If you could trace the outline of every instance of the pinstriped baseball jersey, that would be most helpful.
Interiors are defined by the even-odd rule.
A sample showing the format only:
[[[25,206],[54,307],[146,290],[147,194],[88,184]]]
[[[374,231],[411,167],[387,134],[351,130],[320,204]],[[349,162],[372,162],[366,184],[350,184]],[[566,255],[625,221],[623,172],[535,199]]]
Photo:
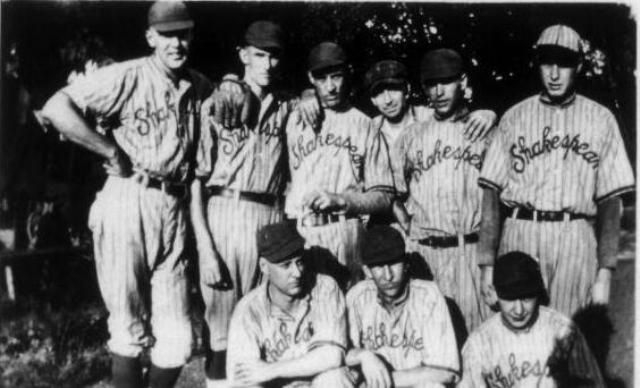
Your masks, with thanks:
[[[392,146],[403,131],[405,129],[412,124],[428,120],[433,117],[434,110],[428,106],[420,105],[410,105],[401,123],[392,126],[387,119],[383,115],[379,115],[373,118],[373,128],[379,128],[382,132],[390,148]]]
[[[605,387],[597,364],[588,347],[582,334],[569,318],[554,310],[541,306],[538,317],[532,327],[525,331],[515,332],[505,326],[499,313],[493,316],[470,335],[462,350],[463,375],[459,387],[467,388],[484,387],[498,388],[527,387],[587,386]],[[564,385],[554,380],[554,376],[564,381]],[[563,361],[567,361],[566,368],[562,367]]]
[[[214,150],[215,162],[213,172],[206,186],[221,186],[243,191],[247,191],[280,195],[283,190],[287,169],[284,146],[285,142],[285,126],[293,105],[292,101],[279,94],[270,93],[262,101],[261,108],[256,125],[252,128],[245,124],[239,128],[227,128],[215,122],[211,116],[203,116],[203,128],[210,130],[214,144],[208,146]],[[212,100],[208,99],[203,106],[204,111],[208,113]]]
[[[445,235],[465,234],[477,231],[480,223],[481,190],[476,184],[484,159],[488,140],[471,142],[464,137],[464,122],[455,119],[441,120],[434,119],[411,125],[402,133],[394,145],[392,155],[396,185],[399,192],[409,192],[405,207],[412,217],[411,236],[420,238],[430,234]]]
[[[408,369],[420,366],[427,366],[451,371],[459,374],[460,366],[456,341],[444,298],[433,282],[416,279],[410,279],[403,295],[391,306],[385,307],[379,299],[377,287],[371,278],[358,283],[347,293],[347,308],[349,320],[349,336],[353,346],[370,350],[384,358],[396,370]]]
[[[294,311],[286,312],[271,302],[268,292],[268,282],[263,283],[240,300],[233,314],[229,334],[229,344],[227,356],[227,376],[232,380],[235,368],[238,363],[254,360],[273,362],[292,359],[302,356],[318,346],[331,345],[346,349],[346,314],[344,297],[335,281],[328,276],[314,274],[315,283],[307,295],[302,299]]]
[[[300,123],[296,123],[297,119],[291,119],[287,126],[288,156],[291,175],[291,186],[286,200],[285,211],[290,217],[299,218],[304,212],[302,200],[307,193],[316,190],[325,190],[329,192],[339,193],[350,191],[382,190],[393,192],[393,182],[389,162],[388,150],[379,131],[373,129],[369,118],[358,110],[352,107],[344,111],[325,110],[325,117],[321,128],[318,133]]]
[[[603,106],[581,95],[576,95],[561,105],[551,105],[543,96],[537,95],[524,100],[507,111],[501,120],[495,139],[489,149],[479,181],[481,185],[499,190],[501,200],[511,206],[523,206],[545,211],[562,211],[590,215],[596,215],[596,203],[634,189],[634,177],[615,118],[610,111]]]
[[[187,180],[196,150],[195,144],[199,137],[199,120],[200,104],[210,90],[210,83],[205,77],[194,71],[188,70],[188,78],[181,78],[176,82],[169,78],[156,62],[156,58],[152,56],[127,61],[102,68],[82,79],[67,86],[63,90],[80,109],[85,116],[89,114],[97,118],[99,127],[111,130],[117,143],[130,159],[134,167],[145,170],[151,175],[175,182],[183,182]],[[210,166],[201,165],[196,168],[196,174],[200,176],[208,176]]]

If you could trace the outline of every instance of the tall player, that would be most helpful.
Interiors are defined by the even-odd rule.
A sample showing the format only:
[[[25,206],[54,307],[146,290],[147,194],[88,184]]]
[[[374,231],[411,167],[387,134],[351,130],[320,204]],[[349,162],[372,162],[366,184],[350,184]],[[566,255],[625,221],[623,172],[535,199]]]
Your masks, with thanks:
[[[390,208],[394,191],[387,148],[380,132],[373,129],[369,118],[350,104],[347,98],[350,69],[345,51],[334,42],[323,42],[313,48],[308,56],[308,76],[322,105],[325,118],[317,131],[296,120],[290,120],[287,127],[288,156],[291,175],[291,185],[286,201],[285,210],[288,217],[298,219],[299,229],[309,245],[321,247],[329,251],[337,263],[350,269],[352,280],[360,270],[360,241],[362,230],[361,215],[385,211]]]
[[[363,265],[368,277],[353,287],[347,295],[347,307],[350,337],[353,347],[346,356],[347,365],[358,369],[367,387],[430,387],[451,384],[457,380],[460,374],[458,349],[446,303],[436,284],[430,281],[410,278],[403,237],[399,231],[389,226],[379,225],[368,229],[365,233],[363,248]]]
[[[193,22],[182,2],[155,2],[149,10],[146,39],[153,52],[150,56],[105,67],[62,89],[49,100],[43,109],[43,116],[68,138],[105,158],[105,166],[109,176],[92,207],[89,222],[93,233],[96,267],[101,292],[109,313],[108,327],[111,336],[108,345],[112,355],[113,384],[117,387],[142,387],[142,376],[139,356],[145,347],[151,347],[151,366],[149,377],[151,387],[172,387],[191,352],[192,336],[188,310],[185,247],[189,177],[205,178],[210,172],[206,163],[195,163],[194,157],[205,134],[198,131],[200,101],[210,92],[209,83],[202,75],[185,67],[189,53]],[[95,119],[104,132],[92,131],[88,118]]]
[[[280,221],[284,217],[282,192],[287,179],[287,167],[285,155],[285,126],[293,105],[291,98],[273,88],[284,47],[284,34],[280,26],[268,21],[255,21],[245,31],[243,46],[239,48],[239,57],[244,66],[244,77],[242,83],[249,91],[248,96],[250,100],[245,103],[246,123],[233,127],[216,122],[211,114],[203,115],[203,131],[211,132],[213,144],[208,145],[211,154],[215,155],[213,172],[204,189],[206,199],[208,231],[204,230],[200,252],[201,289],[206,308],[205,315],[210,333],[210,352],[206,365],[208,384],[225,377],[225,354],[227,347],[227,333],[233,307],[240,298],[257,284],[257,271],[256,233],[262,226]],[[229,275],[226,286],[215,285],[218,260]],[[209,112],[216,102],[215,95],[205,101],[202,112]]]
[[[535,46],[536,58],[543,87],[541,93],[527,98],[507,111],[501,121],[494,141],[489,149],[479,182],[484,189],[481,252],[481,263],[483,267],[483,289],[488,303],[495,303],[495,295],[491,289],[491,267],[500,241],[499,253],[519,250],[539,259],[543,278],[549,290],[551,306],[570,316],[589,303],[608,304],[611,274],[616,265],[621,211],[620,195],[634,189],[634,178],[616,120],[607,108],[575,92],[575,80],[581,68],[581,40],[576,31],[564,25],[553,25],[542,32]],[[499,200],[511,208],[508,218],[500,225],[498,210]],[[595,219],[595,233],[591,223]]]
[[[547,296],[538,263],[526,253],[514,251],[502,256],[496,260],[493,282],[498,298],[499,313],[490,318],[471,334],[462,351],[463,373],[459,388],[483,388],[508,386],[517,387],[605,387],[598,365],[582,334],[569,317],[543,305]]]
[[[425,260],[442,292],[456,303],[465,321],[464,326],[454,319],[458,337],[462,343],[466,330],[471,330],[480,324],[487,312],[480,293],[480,270],[477,259],[476,248],[480,223],[481,190],[476,186],[484,158],[488,140],[471,142],[465,135],[465,124],[461,119],[467,115],[468,108],[463,97],[463,91],[468,81],[461,56],[452,49],[440,49],[427,52],[421,61],[421,80],[425,92],[435,107],[433,120],[411,125],[397,139],[392,154],[398,191],[408,193],[406,208],[400,205],[398,218],[408,238],[407,245],[409,251],[418,252]]]

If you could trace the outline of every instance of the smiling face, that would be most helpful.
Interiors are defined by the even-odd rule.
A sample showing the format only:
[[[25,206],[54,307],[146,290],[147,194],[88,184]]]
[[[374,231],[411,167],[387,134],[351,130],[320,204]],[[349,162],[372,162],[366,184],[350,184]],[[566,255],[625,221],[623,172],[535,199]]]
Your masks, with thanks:
[[[185,64],[187,60],[192,39],[192,29],[187,29],[164,32],[157,31],[153,28],[149,28],[146,33],[146,36],[149,46],[153,48],[154,54],[164,68],[170,72],[174,72],[182,68]]]
[[[498,303],[503,321],[508,327],[515,331],[524,330],[532,325],[537,315],[539,307],[539,301],[538,297],[529,297],[513,300],[509,300],[498,298]]]
[[[425,93],[428,97],[435,111],[436,115],[442,118],[446,118],[454,114],[459,107],[463,99],[464,94],[464,90],[466,86],[466,77],[463,73],[462,75],[450,78],[430,80],[425,82],[423,86]]]
[[[388,301],[393,301],[402,295],[407,281],[407,265],[405,261],[400,261],[393,263],[388,263],[377,265],[365,266],[365,272],[367,272],[374,281],[381,296]]]
[[[305,273],[305,266],[302,256],[297,256],[279,263],[271,263],[264,259],[260,259],[260,265],[263,272],[267,276],[269,283],[273,290],[281,294],[290,298],[294,298],[300,296],[304,290],[303,284],[303,280]]]
[[[340,106],[345,102],[346,90],[346,83],[347,71],[342,67],[327,70],[323,70],[313,73],[309,72],[308,75],[310,81],[313,85],[323,107],[330,109],[334,109]]]
[[[245,77],[247,81],[255,84],[260,87],[267,87],[271,84],[276,74],[280,61],[280,56],[278,53],[265,50],[252,46],[247,46],[239,50],[240,58],[245,68]]]
[[[387,119],[394,122],[399,121],[402,117],[406,107],[406,92],[405,87],[398,85],[383,85],[372,92],[371,102],[380,112]]]

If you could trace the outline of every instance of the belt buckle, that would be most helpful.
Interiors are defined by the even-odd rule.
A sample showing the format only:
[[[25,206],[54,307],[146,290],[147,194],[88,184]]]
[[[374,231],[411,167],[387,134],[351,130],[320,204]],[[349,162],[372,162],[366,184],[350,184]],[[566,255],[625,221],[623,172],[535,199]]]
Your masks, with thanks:
[[[532,212],[532,217],[533,221],[537,222],[539,217],[539,213],[538,211],[534,209]]]

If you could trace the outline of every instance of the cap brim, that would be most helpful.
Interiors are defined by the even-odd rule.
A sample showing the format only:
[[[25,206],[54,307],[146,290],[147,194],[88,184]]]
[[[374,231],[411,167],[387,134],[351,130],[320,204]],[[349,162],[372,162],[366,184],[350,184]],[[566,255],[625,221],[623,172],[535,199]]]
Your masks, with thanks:
[[[367,260],[363,258],[363,264],[370,267],[375,266],[389,264],[393,264],[406,261],[407,256],[405,252],[401,254],[392,256],[390,256],[395,258],[389,258],[389,256],[382,256],[372,259]]]
[[[313,73],[318,72],[332,68],[346,65],[346,62],[342,60],[327,60],[329,61],[324,61],[313,66],[309,68],[309,71]]]
[[[392,85],[403,86],[407,84],[407,80],[406,79],[398,78],[384,78],[386,79],[381,79],[376,81],[372,83],[368,89],[370,93],[374,92],[376,89],[382,86],[387,85]]]
[[[191,20],[183,20],[179,21],[160,23],[149,26],[159,32],[165,32],[181,30],[189,29],[194,27],[194,22]]]
[[[504,285],[502,286],[494,285],[496,292],[497,296],[501,299],[507,300],[512,301],[510,300],[524,299],[534,297],[543,297],[546,292],[544,288],[534,284],[528,285],[520,285],[513,284],[509,285]]]
[[[300,255],[304,252],[304,239],[294,239],[285,245],[278,247],[278,250],[269,254],[266,254],[265,257],[269,262],[275,263],[279,263]]]

